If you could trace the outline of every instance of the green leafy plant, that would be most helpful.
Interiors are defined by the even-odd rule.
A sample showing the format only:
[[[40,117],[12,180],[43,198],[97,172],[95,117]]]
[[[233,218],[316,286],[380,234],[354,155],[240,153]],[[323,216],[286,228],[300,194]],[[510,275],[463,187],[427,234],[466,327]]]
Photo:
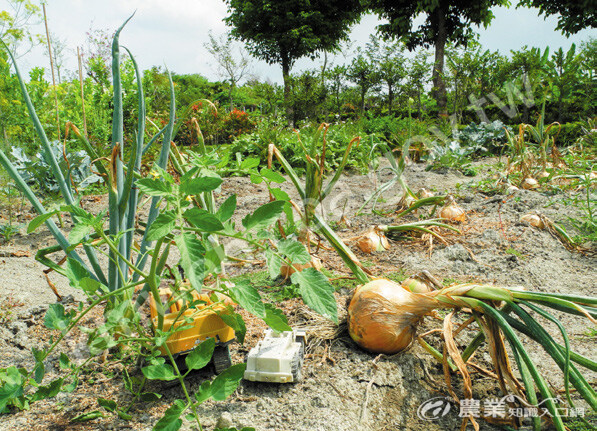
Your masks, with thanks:
[[[50,149],[52,156],[58,163],[60,169],[65,179],[67,179],[76,190],[82,190],[90,185],[101,181],[101,177],[92,172],[91,160],[86,151],[67,152],[61,143],[53,140],[50,144]],[[11,151],[11,155],[14,161],[14,165],[21,176],[30,185],[35,185],[44,192],[49,193],[55,193],[61,189],[53,176],[50,162],[45,153],[37,153],[33,159],[29,158],[20,147],[13,147]]]
[[[235,390],[244,372],[244,364],[233,365],[211,381],[204,381],[196,393],[189,393],[183,381],[188,374],[207,365],[215,349],[214,338],[207,338],[185,356],[185,371],[179,366],[166,342],[177,332],[182,331],[193,321],[185,312],[214,312],[234,330],[239,341],[244,339],[245,325],[241,317],[225,299],[229,298],[279,332],[289,329],[284,313],[263,301],[258,291],[248,283],[225,283],[221,269],[226,257],[225,249],[213,238],[228,237],[244,241],[266,254],[271,272],[279,272],[281,264],[303,263],[310,256],[303,245],[291,239],[281,240],[273,250],[267,240],[274,237],[268,231],[283,213],[285,203],[281,201],[267,203],[242,219],[242,228],[238,230],[232,220],[236,207],[236,195],[216,206],[213,192],[220,187],[223,180],[212,168],[219,160],[201,144],[199,153],[187,157],[175,150],[172,160],[180,174],[179,182],[165,169],[170,155],[175,115],[173,97],[169,124],[147,143],[143,141],[145,123],[143,93],[139,85],[139,113],[138,136],[125,167],[121,159],[122,122],[118,67],[118,37],[122,26],[115,35],[113,44],[114,120],[114,139],[111,154],[105,166],[98,157],[93,157],[97,170],[105,175],[109,193],[109,215],[104,211],[94,214],[83,209],[77,202],[59,167],[32,106],[28,106],[65,202],[57,211],[46,211],[6,156],[0,153],[3,165],[40,214],[28,226],[29,233],[45,223],[58,241],[57,245],[40,251],[36,258],[68,278],[70,285],[84,294],[87,300],[72,309],[60,303],[50,305],[44,320],[46,328],[57,331],[46,349],[33,349],[35,364],[31,370],[12,367],[0,370],[0,412],[5,413],[12,408],[25,409],[31,403],[76,388],[81,369],[62,352],[59,363],[65,374],[44,385],[45,361],[59,346],[62,340],[96,307],[105,306],[103,325],[87,331],[90,356],[118,347],[141,359],[143,378],[139,380],[124,372],[125,387],[134,394],[133,402],[157,400],[160,396],[144,389],[149,380],[179,381],[184,398],[174,401],[153,429],[180,429],[185,411],[201,427],[196,407],[207,399],[224,400]],[[291,276],[301,296],[310,307],[337,322],[334,290],[325,276],[312,268]],[[165,301],[159,291],[167,260],[175,247],[180,257],[177,264],[184,270],[186,281],[175,273],[170,288],[172,294]],[[140,175],[140,157],[161,134],[164,138],[160,155],[147,176]],[[63,212],[70,214],[76,224],[66,240],[50,219]],[[142,193],[152,200],[148,217],[138,232],[135,227],[137,203]],[[126,420],[130,419],[129,408],[118,406],[115,401],[99,398],[98,406]],[[156,305],[156,318],[148,325],[141,315],[139,307],[150,294]],[[61,249],[66,255],[64,267],[55,263],[46,256]],[[93,269],[89,269],[74,250],[79,244],[85,249]],[[105,254],[109,259],[107,277],[97,259],[98,254]],[[209,304],[193,295],[202,293],[208,287],[211,295]],[[102,416],[102,411],[96,410],[76,419],[85,420]],[[71,126],[90,154],[94,151],[77,129]],[[175,302],[180,310],[174,317],[166,312]],[[135,234],[142,236],[141,246],[132,247]],[[164,325],[167,313],[170,324]],[[28,103],[25,86],[22,91]],[[143,288],[135,295],[136,287]]]

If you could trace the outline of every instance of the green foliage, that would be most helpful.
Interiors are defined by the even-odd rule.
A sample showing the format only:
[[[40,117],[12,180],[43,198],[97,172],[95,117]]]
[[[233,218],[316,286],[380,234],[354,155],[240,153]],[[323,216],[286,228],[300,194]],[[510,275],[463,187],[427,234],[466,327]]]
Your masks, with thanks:
[[[63,146],[59,141],[52,141],[50,147],[53,158],[57,160],[64,177],[70,179],[71,184],[78,190],[83,190],[94,183],[98,183],[102,180],[97,174],[93,173],[91,165],[91,160],[86,151],[66,151]],[[14,165],[22,177],[28,184],[36,186],[44,193],[57,193],[60,189],[57,181],[52,175],[52,170],[48,154],[39,152],[32,158],[28,157],[20,147],[13,147],[10,153],[14,161]]]
[[[586,28],[593,28],[597,27],[597,18],[595,14],[595,4],[590,0],[559,0],[555,1],[545,0],[520,0],[517,6],[525,6],[539,9],[540,14],[547,16],[558,15],[558,23],[556,29],[561,31],[568,36]]]
[[[361,7],[359,1],[313,1],[306,3],[294,0],[279,1],[255,0],[247,1],[227,0],[229,16],[225,20],[228,25],[232,26],[231,35],[247,43],[247,48],[251,54],[271,64],[287,64],[288,68],[298,59],[305,56],[315,57],[317,52],[334,50],[338,48],[338,43],[348,37],[350,26],[358,20]]]

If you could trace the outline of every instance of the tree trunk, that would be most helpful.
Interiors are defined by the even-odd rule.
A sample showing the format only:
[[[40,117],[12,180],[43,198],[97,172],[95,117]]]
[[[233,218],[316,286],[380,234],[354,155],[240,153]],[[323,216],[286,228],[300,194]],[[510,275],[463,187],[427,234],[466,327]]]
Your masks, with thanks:
[[[447,94],[444,80],[443,79],[444,62],[445,54],[445,45],[447,40],[446,21],[444,9],[439,5],[435,11],[436,17],[437,32],[435,40],[435,59],[432,76],[433,86],[433,96],[436,101],[440,117],[447,117]]]
[[[388,105],[389,115],[393,114],[392,113],[393,101],[394,92],[393,94],[393,87],[391,83],[388,83]]]
[[[365,87],[361,87],[361,96],[360,113],[361,118],[364,114],[365,100],[367,90]]]
[[[294,127],[294,111],[290,101],[290,61],[287,55],[286,56],[283,52],[282,57],[282,69],[284,85],[284,101],[285,111],[288,123],[292,127]]]
[[[233,103],[233,99],[232,95],[234,87],[231,83],[228,91],[228,95],[230,107],[231,111],[234,108]]]

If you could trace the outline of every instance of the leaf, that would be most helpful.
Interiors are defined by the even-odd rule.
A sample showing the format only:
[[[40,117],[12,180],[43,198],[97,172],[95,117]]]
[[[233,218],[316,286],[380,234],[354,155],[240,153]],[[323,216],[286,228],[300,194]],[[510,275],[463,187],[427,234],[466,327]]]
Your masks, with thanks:
[[[63,305],[58,303],[50,304],[50,305],[44,319],[44,324],[47,328],[52,329],[56,329],[61,331],[67,328],[70,322],[70,316],[65,314],[65,310]]]
[[[296,271],[290,276],[293,283],[299,285],[299,291],[306,304],[315,311],[331,320],[335,323],[338,323],[337,310],[337,304],[333,295],[334,289],[327,278],[320,272],[312,268],[307,268],[302,271]]]
[[[117,411],[116,409],[116,414],[117,414],[119,418],[127,421],[132,419],[132,415],[129,414],[119,409]]]
[[[234,365],[217,376],[211,384],[211,395],[214,400],[218,401],[222,401],[224,400],[235,391],[244,375],[246,364],[243,363]]]
[[[241,162],[240,169],[242,170],[246,170],[251,169],[257,167],[260,163],[260,159],[252,157],[248,157]]]
[[[265,317],[265,309],[259,292],[246,281],[240,281],[235,283],[230,289],[234,297],[235,302],[255,316],[262,318]]]
[[[284,262],[282,258],[270,248],[265,249],[265,254],[268,270],[269,275],[271,279],[274,279],[280,275],[281,267]]]
[[[291,331],[292,329],[288,324],[287,318],[282,311],[271,304],[266,304],[265,305],[266,316],[263,320],[268,326],[277,332]]]
[[[53,211],[42,214],[34,218],[29,224],[27,228],[27,234],[29,234],[36,230],[40,225],[44,223],[53,216],[60,212],[58,210],[54,211]]]
[[[197,195],[204,192],[209,192],[214,190],[218,188],[223,182],[222,178],[213,176],[203,176],[205,177],[194,178],[189,181],[181,183],[180,188],[181,193],[185,195]]]
[[[97,410],[90,412],[79,415],[72,419],[71,422],[83,422],[93,420],[104,417],[104,415],[101,411]]]
[[[253,172],[251,172],[250,175],[250,179],[251,183],[255,184],[259,184],[263,182],[263,177]]]
[[[185,403],[181,400],[176,400],[166,411],[163,416],[154,426],[153,431],[175,431],[179,429],[182,425],[182,421],[179,417],[186,408]]]
[[[215,346],[215,342],[214,338],[208,338],[197,346],[195,349],[186,356],[185,361],[186,365],[189,370],[197,370],[202,368],[206,366],[210,361],[212,357]]]
[[[307,250],[303,244],[295,240],[289,239],[284,240],[280,240],[277,245],[279,252],[283,254],[290,259],[292,263],[301,264],[305,264],[311,262],[311,257]]]
[[[98,398],[97,401],[99,405],[105,409],[110,412],[114,412],[115,411],[117,407],[117,403],[115,401],[102,398]]]
[[[61,369],[70,369],[72,366],[72,364],[70,360],[66,354],[62,353],[61,352],[59,359],[59,365]]]
[[[43,399],[55,397],[60,391],[64,380],[62,377],[53,381],[48,385],[44,386],[40,386],[36,392],[32,395],[31,401],[38,401]]]
[[[289,201],[290,197],[287,192],[279,188],[272,188],[270,191],[276,200],[280,200]]]
[[[157,380],[170,381],[176,379],[176,376],[173,369],[171,365],[167,364],[162,364],[160,365],[150,365],[142,368],[142,372],[145,377],[151,380]]]
[[[8,383],[4,383],[0,388],[0,414],[5,408],[9,402],[23,394],[23,389],[21,385],[17,384]]]
[[[174,228],[176,224],[177,216],[174,211],[167,211],[160,213],[150,226],[146,237],[147,241],[153,241],[164,237],[170,233]]]
[[[204,259],[205,249],[202,243],[193,234],[187,233],[175,237],[175,242],[181,254],[180,264],[184,271],[192,286],[196,291],[200,292],[202,288],[205,274],[205,263]]]
[[[69,281],[70,286],[74,288],[80,288],[80,280],[89,277],[89,273],[80,262],[76,260],[68,257],[64,268],[67,277]]]
[[[149,196],[161,196],[165,195],[170,194],[172,190],[170,184],[166,182],[160,180],[148,178],[144,178],[138,179],[135,183],[138,189],[143,193]]]
[[[89,295],[92,295],[102,286],[101,283],[96,280],[89,277],[85,277],[80,280],[79,281],[79,287]]]
[[[158,401],[162,396],[161,394],[148,392],[146,393],[142,393],[140,396],[140,400],[143,402],[151,402]]]
[[[226,312],[222,312],[218,310],[215,310],[226,325],[230,326],[235,332],[235,335],[239,343],[243,343],[245,338],[246,330],[246,326],[244,321],[240,315],[236,313],[230,311]]]
[[[236,195],[232,195],[226,199],[219,208],[216,214],[222,223],[228,221],[233,215],[236,209],[237,205],[237,199]]]
[[[272,170],[267,168],[263,168],[260,172],[262,176],[273,182],[280,184],[285,182],[286,180],[281,174]]]
[[[281,216],[285,202],[283,201],[272,201],[256,209],[254,213],[247,216],[242,220],[243,226],[248,230],[256,228],[260,228],[269,226]]]
[[[90,225],[80,224],[75,224],[71,230],[68,237],[71,247],[78,244],[92,231],[92,227]]]
[[[201,403],[210,398],[212,393],[211,390],[211,383],[207,380],[201,383],[201,385],[195,393],[195,398],[197,402]]]
[[[106,335],[92,337],[88,340],[88,344],[91,356],[97,355],[108,349],[117,345],[118,343],[108,334],[104,334]]]
[[[224,226],[218,217],[204,210],[197,208],[192,208],[184,212],[183,217],[190,223],[199,229],[206,232],[215,232],[223,230]]]

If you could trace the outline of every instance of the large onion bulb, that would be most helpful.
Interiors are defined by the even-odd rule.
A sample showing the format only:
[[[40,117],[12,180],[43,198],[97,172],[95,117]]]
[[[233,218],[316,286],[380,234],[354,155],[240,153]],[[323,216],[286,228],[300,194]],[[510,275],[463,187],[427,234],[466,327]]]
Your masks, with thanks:
[[[448,196],[447,202],[445,206],[440,210],[440,217],[447,220],[455,222],[464,222],[466,218],[466,214],[464,210],[457,204],[452,196]]]
[[[522,183],[521,185],[523,189],[529,190],[538,188],[539,187],[539,183],[534,178],[530,177],[526,177]]]
[[[377,228],[372,228],[366,233],[358,238],[357,239],[357,245],[362,252],[366,253],[370,253],[384,251],[390,248],[389,243],[386,236],[383,231]]]
[[[523,215],[520,219],[521,222],[537,228],[540,229],[545,229],[545,224],[541,217],[535,214],[525,214],[527,215]]]
[[[348,327],[351,338],[364,349],[377,353],[394,354],[408,348],[411,344],[415,335],[417,326],[426,314],[439,306],[438,302],[428,295],[413,293],[396,283],[386,279],[377,279],[357,288],[348,307]]]
[[[433,193],[424,188],[420,188],[422,189],[419,192],[419,197],[420,199],[432,197],[435,195]]]

